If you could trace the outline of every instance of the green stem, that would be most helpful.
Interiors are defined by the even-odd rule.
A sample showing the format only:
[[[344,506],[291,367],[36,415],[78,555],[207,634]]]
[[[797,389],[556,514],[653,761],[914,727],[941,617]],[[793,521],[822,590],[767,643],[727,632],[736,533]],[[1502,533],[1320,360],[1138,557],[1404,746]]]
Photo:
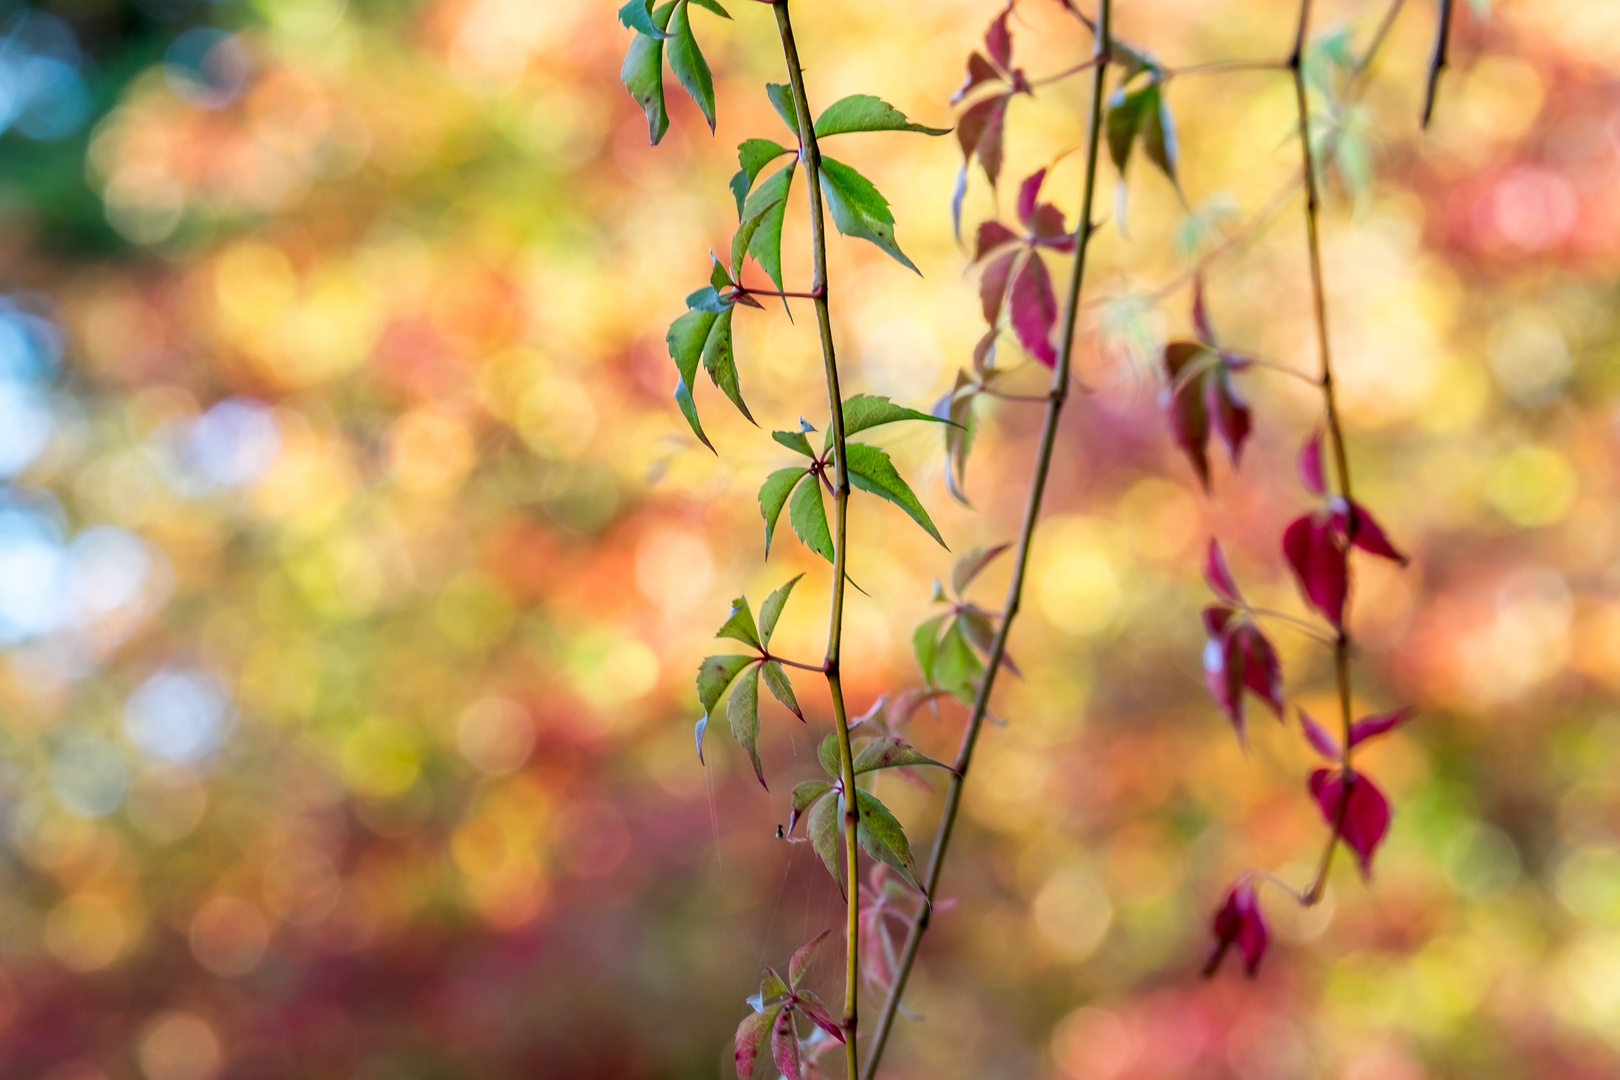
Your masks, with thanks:
[[[844,827],[847,875],[847,955],[843,1023],[847,1077],[857,1076],[859,893],[858,837],[859,812],[851,743],[841,684],[840,660],[847,557],[847,509],[849,493],[844,415],[828,300],[825,220],[819,178],[821,160],[786,0],[776,0],[774,8],[799,125],[800,157],[805,169],[809,197],[811,242],[813,257],[812,294],[816,311],[828,395],[834,466],[833,495],[834,501],[832,586],[826,658],[824,668],[831,699],[845,796]]]
[[[1298,134],[1302,157],[1302,179],[1305,191],[1305,217],[1315,326],[1320,363],[1320,383],[1338,482],[1338,492],[1349,508],[1349,530],[1353,533],[1356,527],[1349,466],[1335,392],[1324,280],[1321,261],[1319,217],[1320,203],[1310,131],[1310,117],[1303,59],[1313,0],[1302,0],[1290,65],[1295,92]],[[1343,733],[1343,763],[1346,775],[1345,794],[1331,830],[1315,879],[1306,893],[1307,903],[1314,904],[1321,898],[1348,803],[1351,749],[1349,736],[1352,723],[1352,695],[1349,666],[1351,642],[1348,626],[1348,597],[1334,643],[1335,670]]]
[[[1090,240],[1096,229],[1092,211],[1097,178],[1107,64],[1111,46],[1111,0],[1100,0],[1094,43],[1093,89],[1086,161],[1077,232],[1077,243],[1068,284],[1060,350],[1053,372],[1043,426],[1006,601],[951,776],[928,867],[923,908],[912,918],[893,982],[872,1035],[863,1080],[874,1079],[931,914],[931,898],[936,894],[961,802],[966,775],[986,715],[994,681],[1004,661],[1008,637],[1020,607],[1031,548],[1055,448],[1060,418],[1068,395],[1080,298]]]

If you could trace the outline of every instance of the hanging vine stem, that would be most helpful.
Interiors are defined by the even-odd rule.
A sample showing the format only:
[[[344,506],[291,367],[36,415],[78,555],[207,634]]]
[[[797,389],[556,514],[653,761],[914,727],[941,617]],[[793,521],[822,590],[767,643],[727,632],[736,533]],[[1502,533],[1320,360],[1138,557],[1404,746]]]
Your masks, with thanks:
[[[808,189],[813,266],[811,294],[816,311],[828,398],[834,462],[833,495],[834,503],[832,581],[826,656],[824,670],[832,705],[844,795],[844,834],[849,885],[847,891],[847,944],[844,1005],[842,1019],[847,1076],[857,1075],[859,897],[858,844],[857,835],[859,815],[852,749],[841,683],[840,660],[847,557],[847,509],[850,492],[843,407],[828,298],[825,223],[820,182],[820,155],[786,0],[774,0],[774,9],[798,121],[801,160],[805,170]]]
[[[1061,413],[1068,397],[1077,319],[1090,239],[1097,228],[1092,213],[1099,158],[1106,74],[1111,46],[1111,0],[1100,0],[1094,35],[1092,102],[1076,247],[1069,279],[1061,342],[1053,373],[1039,446],[1007,596],[950,779],[929,862],[923,906],[912,919],[894,978],[871,1037],[863,1080],[875,1078],[922,939],[929,925],[932,897],[936,894],[961,802],[966,776],[986,714],[995,679],[1004,661],[1008,637],[1020,607],[1031,547],[1052,462]]]
[[[1338,493],[1348,508],[1348,534],[1353,539],[1357,526],[1348,461],[1335,391],[1325,289],[1320,247],[1320,200],[1310,130],[1310,115],[1303,59],[1313,0],[1302,0],[1294,45],[1289,61],[1295,93],[1302,177],[1305,193],[1305,219],[1315,326],[1320,365],[1320,380],[1326,421],[1338,482]],[[1348,628],[1348,597],[1334,640],[1334,664],[1343,731],[1343,769],[1351,776],[1351,732],[1353,712],[1349,664],[1351,640]],[[1352,785],[1346,782],[1336,821],[1332,828],[1314,880],[1305,893],[1304,903],[1312,906],[1321,899],[1342,828]]]

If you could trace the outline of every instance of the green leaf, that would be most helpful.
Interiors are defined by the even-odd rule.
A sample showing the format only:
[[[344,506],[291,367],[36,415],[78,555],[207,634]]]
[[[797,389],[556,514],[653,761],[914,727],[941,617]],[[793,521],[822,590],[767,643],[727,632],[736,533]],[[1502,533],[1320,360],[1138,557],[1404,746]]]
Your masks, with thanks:
[[[769,1001],[774,998],[783,997],[790,992],[787,984],[773,968],[767,967],[763,969],[760,991],[762,1001]]]
[[[875,796],[858,788],[855,796],[859,815],[857,839],[870,856],[889,865],[898,871],[920,892],[925,892],[916,878],[916,870],[909,844],[897,819]]]
[[[801,573],[770,594],[762,604],[759,613],[759,629],[762,642],[768,646],[781,612],[794,587],[805,576]]]
[[[952,129],[931,127],[910,122],[901,112],[879,98],[869,95],[850,95],[828,106],[816,120],[814,130],[817,137],[826,137],[843,133],[879,131],[912,131],[937,136],[946,134]]]
[[[961,597],[974,579],[988,564],[1008,549],[1012,545],[1005,543],[991,547],[980,547],[972,549],[956,562],[952,572],[952,583],[957,596]]]
[[[1142,126],[1151,87],[1144,87],[1128,94],[1122,88],[1115,91],[1108,100],[1108,109],[1105,121],[1105,131],[1110,157],[1117,171],[1123,176],[1127,166],[1130,150]]]
[[[711,270],[710,287],[714,289],[718,298],[720,290],[735,284],[734,279],[716,257],[711,253]]]
[[[810,812],[807,820],[806,829],[815,851],[820,856],[828,871],[842,891],[843,885],[839,865],[838,842],[842,797],[825,797],[816,802]]]
[[[760,208],[742,221],[734,235],[731,246],[730,280],[740,285],[744,258],[750,247],[752,240],[768,216],[777,209],[776,204],[770,204]]]
[[[819,780],[803,781],[794,788],[791,797],[792,814],[788,831],[792,832],[792,823],[819,799],[835,788],[830,782]]]
[[[759,659],[755,656],[733,654],[711,656],[705,659],[699,667],[696,681],[699,698],[706,713],[712,713],[724,693],[743,669]]]
[[[731,17],[727,11],[715,0],[690,0],[690,2],[708,10],[715,14],[725,18],[730,19]]]
[[[629,46],[620,72],[621,82],[646,115],[651,143],[657,145],[667,132],[669,124],[662,79],[663,41],[656,37],[638,32]],[[676,4],[671,0],[650,13],[650,22],[662,35]],[[626,9],[635,4],[637,0],[631,0]],[[619,15],[624,19],[624,8]]]
[[[734,738],[748,753],[762,787],[766,786],[761,762],[757,750],[757,741],[759,725],[758,703],[759,673],[758,665],[747,669],[735,682],[728,699],[727,710],[728,719]]]
[[[666,335],[666,344],[681,376],[675,392],[675,397],[694,434],[710,449],[714,449],[701,428],[692,392],[692,388],[705,343],[717,317],[714,313],[694,309],[684,314],[674,321]]]
[[[823,155],[821,162],[821,185],[827,206],[838,229],[842,234],[871,241],[906,267],[920,274],[916,267],[898,247],[894,234],[894,220],[887,201],[867,179],[853,168]]]
[[[920,502],[895,469],[887,453],[879,448],[860,443],[847,443],[848,470],[852,484],[857,488],[879,496],[901,508],[942,546],[946,545]]]
[[[947,768],[943,763],[928,757],[898,737],[889,736],[876,739],[862,747],[853,762],[856,775],[881,769],[910,766],[929,765]]]
[[[818,936],[802,946],[791,957],[789,967],[789,983],[795,990],[799,987],[830,931],[824,931]]]
[[[720,296],[718,287],[712,283],[688,294],[684,302],[690,310],[701,311],[711,314],[724,314],[734,306],[734,301]],[[713,262],[711,272],[711,283],[718,270],[718,262]],[[729,284],[728,280],[720,284]]]
[[[771,140],[763,139],[749,139],[738,145],[739,170],[730,181],[730,187],[735,197],[739,219],[743,218],[745,200],[759,174],[768,163],[789,152],[787,148]]]
[[[792,467],[772,472],[761,488],[759,494],[760,509],[765,522],[765,551],[767,559],[777,521],[790,493],[801,478],[809,474],[807,469]]]
[[[969,646],[958,620],[953,620],[940,640],[934,667],[935,684],[967,704],[971,704],[977,691],[977,681],[983,672],[982,663]]]
[[[765,214],[749,245],[749,252],[766,272],[779,291],[784,289],[781,262],[781,244],[787,197],[791,189],[796,163],[795,158],[763,182],[748,199],[743,210],[744,216],[750,216],[762,208],[774,205],[774,209]]]
[[[819,763],[827,774],[835,779],[841,778],[841,759],[838,741],[836,732],[829,732],[818,746],[817,754]]]
[[[783,1008],[779,1006],[766,1010],[752,1012],[739,1024],[734,1037],[734,1059],[738,1080],[755,1080],[755,1076],[764,1077],[775,1073],[774,1068],[760,1069],[760,1062],[769,1062],[771,1058],[767,1051],[767,1043],[776,1021]]]
[[[803,431],[793,432],[781,431],[772,431],[772,438],[782,446],[813,459],[815,455],[812,447]]]
[[[790,85],[784,84],[768,84],[766,86],[767,95],[776,111],[797,138],[799,134],[799,125],[795,103]]]
[[[763,651],[763,647],[745,596],[733,600],[727,620],[717,632],[715,636],[737,640]]]
[[[680,4],[669,21],[669,58],[671,69],[687,92],[698,105],[713,133],[715,126],[715,105],[712,74],[691,32],[688,4]]]
[[[1160,84],[1154,83],[1145,89],[1151,94],[1146,104],[1142,124],[1142,137],[1144,149],[1148,156],[1174,184],[1179,186],[1178,173],[1179,148],[1175,125]]]
[[[629,28],[656,40],[663,40],[669,36],[664,28],[668,21],[667,12],[662,25],[655,21],[652,12],[652,0],[630,0],[619,9],[618,16],[620,23]]]
[[[844,427],[846,438],[864,430],[902,420],[918,420],[945,423],[944,418],[894,404],[888,397],[862,394],[846,399],[843,404]],[[829,428],[824,441],[824,450],[832,446],[832,433]]]
[[[914,654],[925,682],[931,686],[936,682],[934,673],[937,661],[939,632],[942,625],[949,616],[948,613],[936,616],[918,625],[913,633],[913,642]]]
[[[781,664],[774,660],[768,660],[762,666],[764,681],[773,696],[803,722],[804,716],[799,706],[787,676]]]
[[[794,531],[805,545],[832,563],[834,556],[834,548],[821,496],[820,484],[812,475],[809,482],[800,484],[792,496],[789,508],[790,522]]]
[[[716,384],[751,423],[755,423],[741,396],[732,345],[732,311],[728,309],[718,316],[709,332],[702,355],[702,362]]]

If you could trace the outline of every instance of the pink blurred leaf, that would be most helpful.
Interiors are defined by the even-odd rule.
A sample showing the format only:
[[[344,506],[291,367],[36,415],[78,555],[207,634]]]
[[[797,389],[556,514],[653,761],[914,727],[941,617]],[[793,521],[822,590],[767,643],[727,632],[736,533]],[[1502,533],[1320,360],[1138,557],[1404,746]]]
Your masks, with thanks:
[[[1051,339],[1051,332],[1057,318],[1056,301],[1049,273],[1042,258],[1031,250],[1011,286],[1010,301],[1011,305],[1010,320],[1012,327],[1025,350],[1047,367],[1054,367],[1057,357]]]
[[[993,188],[998,183],[1003,157],[1005,112],[1011,97],[1011,92],[990,97],[973,105],[962,114],[956,130],[966,165],[977,155],[988,180]]]
[[[1303,731],[1308,741],[1319,754],[1331,760],[1339,760],[1340,751],[1336,740],[1301,707],[1299,713]]]
[[[1215,431],[1226,445],[1234,468],[1239,464],[1243,447],[1250,433],[1252,425],[1251,411],[1239,394],[1229,372],[1223,364],[1219,364],[1205,375],[1206,408],[1211,417]]]
[[[998,321],[1007,289],[1007,282],[1018,252],[1009,251],[987,262],[981,276],[980,289],[982,309],[985,320],[993,327]]]
[[[1200,274],[1194,278],[1193,292],[1192,319],[1195,331],[1201,342],[1213,346],[1217,340],[1207,312],[1202,279]]]
[[[1323,432],[1319,427],[1312,434],[1302,448],[1298,458],[1298,469],[1305,487],[1314,495],[1321,496],[1325,494],[1326,490],[1322,459],[1322,444]]]
[[[1352,724],[1349,735],[1349,744],[1353,747],[1368,739],[1381,735],[1410,720],[1417,712],[1417,708],[1409,706],[1392,712],[1363,718]]]
[[[1343,770],[1331,770],[1323,768],[1314,771],[1310,776],[1309,787],[1325,820],[1357,855],[1363,877],[1370,877],[1371,862],[1376,849],[1386,836],[1391,816],[1389,804],[1382,792],[1364,775],[1352,774],[1347,778]]]
[[[1232,723],[1240,741],[1246,741],[1242,697],[1243,689],[1242,654],[1235,648],[1232,635],[1223,632],[1211,637],[1206,643],[1203,654],[1203,663],[1206,686],[1217,705]],[[1206,626],[1208,622],[1208,609],[1206,609]]]
[[[1280,662],[1270,642],[1256,626],[1250,623],[1236,630],[1233,636],[1241,647],[1244,683],[1247,688],[1269,704],[1280,721],[1284,711]]]
[[[1214,947],[1203,971],[1206,977],[1214,974],[1226,952],[1233,944],[1237,944],[1244,958],[1246,972],[1252,979],[1269,945],[1269,936],[1255,891],[1249,879],[1245,876],[1230,890],[1213,920]]]
[[[1405,566],[1409,563],[1409,558],[1396,549],[1381,526],[1366,508],[1358,503],[1354,503],[1350,514],[1339,508],[1334,515],[1335,524],[1353,545],[1375,555]]]
[[[996,221],[986,221],[980,225],[977,231],[975,251],[973,262],[978,263],[997,248],[1018,239],[1017,235],[1010,229]]]
[[[1241,596],[1219,542],[1212,539],[1207,547],[1204,574],[1206,582],[1219,598],[1229,604],[1242,605]]]
[[[950,104],[957,104],[976,88],[984,83],[1001,80],[1002,76],[982,54],[975,52],[970,55],[967,64],[967,72],[962,86],[951,95]]]
[[[816,995],[807,991],[795,998],[795,1005],[805,1016],[839,1042],[844,1043],[845,1037],[841,1025],[834,1019],[825,1005]]]
[[[991,58],[1004,70],[1011,70],[1011,39],[1008,21],[1012,8],[1010,3],[999,17],[992,22],[987,30],[984,41],[985,47]]]
[[[760,1012],[752,1013],[743,1020],[737,1029],[734,1041],[734,1057],[737,1077],[741,1080],[752,1080],[759,1060],[763,1053],[766,1041],[782,1009],[778,1008]]]
[[[1349,589],[1349,572],[1345,552],[1340,542],[1338,530],[1328,521],[1322,521],[1308,515],[1297,519],[1288,526],[1283,536],[1283,551],[1308,602],[1336,627],[1342,625],[1344,607]]]
[[[1043,167],[1030,175],[1021,183],[1017,201],[1017,214],[1019,221],[1027,227],[1031,226],[1033,216],[1041,187],[1047,174],[1047,169]]]
[[[1209,470],[1207,452],[1209,429],[1209,416],[1202,385],[1203,373],[1188,375],[1184,374],[1189,365],[1206,352],[1202,345],[1190,342],[1172,342],[1165,347],[1163,358],[1169,388],[1167,402],[1173,437],[1177,446],[1186,454],[1206,491],[1209,487]]]
[[[797,1037],[794,1029],[792,1009],[783,1009],[778,1015],[772,1027],[771,1040],[772,1057],[784,1080],[803,1080],[800,1069],[800,1062]]]
[[[1075,235],[1067,230],[1064,216],[1061,210],[1051,203],[1042,203],[1034,208],[1030,225],[1033,242],[1042,247],[1062,253],[1072,252],[1075,244]]]
[[[796,990],[813,962],[816,955],[831,931],[824,930],[822,933],[800,947],[791,957],[789,967],[789,985]]]

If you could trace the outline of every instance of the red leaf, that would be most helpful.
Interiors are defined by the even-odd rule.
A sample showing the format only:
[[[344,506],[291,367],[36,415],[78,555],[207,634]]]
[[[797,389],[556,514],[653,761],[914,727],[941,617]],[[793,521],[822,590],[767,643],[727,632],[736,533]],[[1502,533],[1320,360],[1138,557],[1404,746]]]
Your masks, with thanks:
[[[1283,713],[1282,679],[1279,660],[1270,642],[1256,626],[1251,623],[1238,629],[1233,635],[1241,646],[1243,677],[1245,686],[1268,703],[1280,721]]]
[[[1011,4],[999,17],[991,23],[986,33],[984,41],[986,49],[992,59],[1004,70],[1011,70],[1011,41],[1008,20],[1011,13]]]
[[[784,1080],[802,1080],[797,1039],[793,1024],[793,1010],[784,1008],[777,1018],[772,1030],[771,1043],[773,1059]]]
[[[1017,251],[1009,251],[987,263],[981,276],[980,288],[982,309],[986,322],[994,327],[998,321],[1007,289],[1008,278],[1017,255]],[[993,337],[989,344],[993,346]]]
[[[1017,217],[1027,227],[1031,226],[1033,216],[1040,190],[1047,173],[1047,168],[1042,168],[1029,176],[1021,183],[1017,202]]]
[[[736,1072],[739,1080],[751,1080],[754,1074],[758,1058],[772,1022],[772,1013],[752,1013],[740,1023],[734,1038],[734,1057]]]
[[[1192,320],[1195,331],[1202,342],[1208,345],[1214,345],[1216,341],[1215,334],[1207,312],[1201,275],[1195,277],[1193,291]]]
[[[1331,760],[1339,760],[1340,751],[1336,740],[1301,707],[1299,713],[1303,730],[1308,741],[1317,752]]]
[[[1376,849],[1386,836],[1391,816],[1389,804],[1382,792],[1364,775],[1352,774],[1347,782],[1343,770],[1317,769],[1310,775],[1309,786],[1325,820],[1357,855],[1363,877],[1370,877],[1371,861]]]
[[[808,995],[794,997],[794,1005],[809,1019],[842,1044],[845,1040],[843,1029],[832,1017],[824,1005],[812,996]]]
[[[1216,367],[1206,379],[1206,407],[1212,419],[1215,430],[1227,447],[1234,468],[1239,463],[1243,446],[1250,433],[1252,424],[1250,409],[1238,394],[1230,375],[1223,367]]]
[[[1216,540],[1212,539],[1207,547],[1204,571],[1205,580],[1218,597],[1227,603],[1235,605],[1242,605],[1241,596],[1221,547]]]
[[[1204,970],[1206,976],[1213,975],[1230,946],[1236,943],[1244,957],[1246,973],[1252,978],[1268,947],[1269,937],[1255,891],[1246,876],[1230,890],[1223,904],[1214,917],[1213,930],[1216,940],[1211,956]]]
[[[1322,460],[1322,431],[1319,427],[1304,444],[1298,458],[1298,469],[1305,486],[1314,495],[1321,496],[1325,494],[1326,488]]]
[[[1392,712],[1364,718],[1355,722],[1351,727],[1349,735],[1349,744],[1353,747],[1368,739],[1381,735],[1410,720],[1417,712],[1416,708],[1411,706]]]
[[[960,116],[957,132],[965,163],[970,162],[976,153],[992,187],[997,184],[1002,165],[1005,113],[1011,92],[987,98],[973,105]]]
[[[973,262],[976,263],[982,260],[995,249],[1005,244],[1017,240],[1017,235],[1010,229],[996,221],[987,221],[978,226]]]
[[[1051,331],[1057,320],[1056,301],[1049,274],[1042,258],[1031,250],[1012,284],[1010,296],[1011,309],[1010,318],[1011,325],[1024,349],[1047,367],[1053,367],[1057,361],[1056,352],[1051,342]]]
[[[1287,527],[1283,539],[1283,551],[1308,602],[1337,627],[1342,625],[1344,606],[1348,595],[1349,573],[1345,552],[1339,541],[1339,534],[1330,521],[1319,521],[1311,516],[1302,516]]]
[[[1382,528],[1366,508],[1358,503],[1354,503],[1352,515],[1342,510],[1335,510],[1334,523],[1352,544],[1372,554],[1398,563],[1404,567],[1410,560],[1395,548]]]
[[[958,103],[974,89],[986,82],[1002,80],[1002,76],[981,53],[975,52],[970,55],[967,64],[967,73],[963,84],[950,98],[951,105]]]
[[[1042,203],[1035,207],[1030,225],[1033,242],[1048,249],[1065,253],[1072,252],[1075,242],[1075,235],[1067,231],[1065,218],[1061,210],[1051,203]]]
[[[1209,485],[1207,447],[1209,432],[1209,417],[1202,385],[1208,372],[1201,372],[1189,378],[1182,379],[1182,370],[1204,351],[1203,346],[1189,342],[1173,342],[1165,347],[1164,359],[1170,390],[1167,404],[1173,437],[1178,446],[1188,457],[1207,492]]]
[[[1203,651],[1203,663],[1206,686],[1215,702],[1233,725],[1240,741],[1245,739],[1243,708],[1243,655],[1232,634],[1227,631],[1228,621],[1233,613],[1228,609],[1211,607],[1204,610],[1205,626],[1211,633]]]

